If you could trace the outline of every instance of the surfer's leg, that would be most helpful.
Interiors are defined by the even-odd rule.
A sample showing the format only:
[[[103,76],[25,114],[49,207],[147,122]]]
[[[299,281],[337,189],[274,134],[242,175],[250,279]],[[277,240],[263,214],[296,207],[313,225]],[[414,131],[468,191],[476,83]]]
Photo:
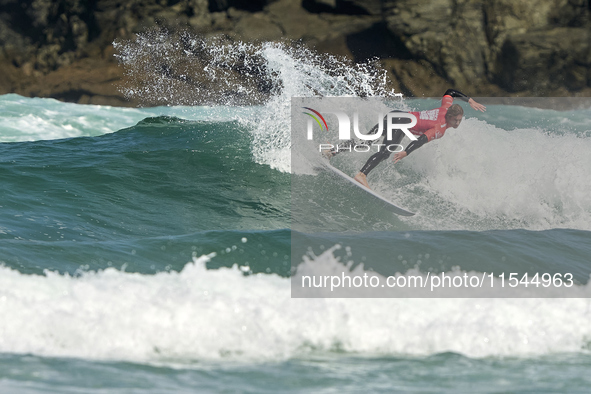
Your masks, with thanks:
[[[391,153],[388,148],[393,145],[399,144],[405,134],[400,130],[398,129],[393,131],[391,140],[387,140],[385,136],[384,145],[379,147],[379,151],[370,157],[362,168],[359,173],[355,175],[354,179],[369,188],[367,180],[367,176],[371,170],[377,166],[380,163],[385,160],[389,157]]]
[[[385,160],[389,157],[391,153],[389,149],[390,146],[399,144],[405,134],[400,130],[398,129],[393,131],[391,140],[385,139],[383,147],[379,147],[379,151],[370,157],[360,171],[362,173],[367,176],[371,170],[377,166],[381,162]]]
[[[335,156],[343,151],[351,152],[351,147],[356,145],[358,143],[353,139],[344,142],[329,150],[325,150],[323,153],[325,157],[330,158]],[[367,135],[372,135],[377,134],[380,129],[379,125],[381,124],[377,123],[368,131]],[[365,145],[369,145],[373,143],[378,140],[382,136],[378,136],[375,140],[362,140],[359,144]],[[385,134],[385,130],[387,130],[387,116],[384,116],[382,123],[382,133]],[[393,118],[394,123],[399,120],[399,118]],[[393,112],[402,112],[404,111],[394,110]]]
[[[379,130],[379,123],[378,123],[372,127],[373,128],[368,131],[367,135],[370,135],[377,134]],[[383,117],[382,134],[383,132],[384,134],[387,129],[387,123],[388,115],[387,115]],[[400,123],[405,123],[407,122],[406,118],[393,118],[393,123],[402,122]],[[390,111],[390,113],[398,113],[403,112],[405,111],[397,110],[392,110],[394,111]],[[376,139],[379,138],[378,136]]]
[[[339,144],[334,148],[323,151],[323,155],[329,159],[342,152],[343,151],[351,152],[351,147],[355,146],[358,143],[353,139],[348,140]],[[368,131],[367,135],[372,135],[377,134],[380,129],[379,125],[381,124],[377,123]],[[377,141],[381,136],[377,136],[374,140],[362,140],[359,144],[366,145],[370,145]],[[387,115],[383,118],[382,125],[382,132],[385,136],[385,132],[387,129],[387,121],[388,117]],[[405,123],[406,118],[393,118],[393,123]],[[398,110],[394,110],[390,113],[397,112],[405,112]],[[394,130],[393,140],[394,136],[399,130]]]

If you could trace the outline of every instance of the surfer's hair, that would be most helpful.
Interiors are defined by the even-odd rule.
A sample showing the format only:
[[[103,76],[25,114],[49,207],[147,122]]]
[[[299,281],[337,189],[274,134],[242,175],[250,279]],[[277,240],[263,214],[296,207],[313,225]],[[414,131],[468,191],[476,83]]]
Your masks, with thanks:
[[[448,110],[445,116],[448,117],[454,117],[458,115],[462,115],[463,117],[464,112],[462,107],[458,104],[453,104]]]

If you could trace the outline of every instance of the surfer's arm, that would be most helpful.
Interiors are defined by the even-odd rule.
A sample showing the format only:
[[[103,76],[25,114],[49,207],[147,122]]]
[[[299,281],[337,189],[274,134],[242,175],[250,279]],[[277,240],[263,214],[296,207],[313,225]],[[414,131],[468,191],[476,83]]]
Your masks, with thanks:
[[[469,104],[473,109],[478,111],[485,112],[486,108],[484,105],[478,103],[473,99],[469,97],[463,93],[458,91],[454,89],[449,89],[444,93],[444,97],[446,96],[450,96],[453,98],[459,98],[459,99],[469,103]]]
[[[450,96],[453,98],[458,98],[466,102],[468,102],[470,98],[466,95],[465,94],[454,89],[448,89],[444,94],[444,96]]]

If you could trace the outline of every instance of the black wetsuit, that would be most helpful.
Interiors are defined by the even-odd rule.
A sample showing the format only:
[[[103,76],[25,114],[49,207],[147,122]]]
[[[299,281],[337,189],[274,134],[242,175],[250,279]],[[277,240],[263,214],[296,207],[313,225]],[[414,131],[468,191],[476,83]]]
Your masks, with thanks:
[[[392,152],[390,149],[395,145],[399,145],[405,135],[403,131],[399,129],[394,129],[392,132],[391,139],[388,139],[388,136],[386,132],[387,128],[387,115],[383,121],[384,138],[382,142],[383,146],[378,146],[378,151],[370,157],[360,171],[366,175],[381,162],[389,157]],[[392,124],[399,124],[410,123],[410,118],[392,118]],[[378,125],[376,125],[370,130],[369,134],[373,134],[377,133]],[[392,111],[389,113],[398,112],[403,112],[401,111]]]
[[[360,171],[367,176],[377,165],[388,158],[392,152],[390,148],[394,145],[399,145],[405,135],[403,131],[399,129],[393,130],[391,139],[388,139],[385,132],[387,129],[387,115],[384,119],[383,129],[385,136],[384,134],[383,146],[379,146],[378,152],[372,155],[367,161]],[[417,140],[410,143],[405,150],[409,154],[423,145],[428,141],[427,135],[422,134]],[[459,98],[464,101],[469,102],[469,97],[462,93],[453,89],[449,89],[444,93],[443,97],[450,96],[453,98]],[[392,124],[399,124],[410,123],[410,119],[406,118],[392,118]],[[369,132],[368,134],[376,134],[378,130],[378,125],[376,124]],[[355,143],[354,139],[344,143],[347,147]],[[338,148],[342,147],[340,144],[336,151],[332,150],[334,154],[338,153]],[[396,112],[404,112],[402,111],[392,111],[389,113]]]

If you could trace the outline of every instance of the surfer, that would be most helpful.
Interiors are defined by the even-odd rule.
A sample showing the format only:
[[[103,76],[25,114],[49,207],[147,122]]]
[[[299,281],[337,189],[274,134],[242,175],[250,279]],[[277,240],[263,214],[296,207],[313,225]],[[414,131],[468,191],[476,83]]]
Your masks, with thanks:
[[[409,129],[418,139],[410,143],[405,150],[395,153],[394,158],[395,164],[426,143],[435,139],[441,138],[444,134],[447,128],[457,128],[461,123],[464,112],[462,107],[458,104],[453,104],[454,98],[458,98],[468,103],[475,110],[484,112],[486,107],[464,94],[454,89],[448,89],[443,96],[441,106],[437,108],[429,110],[417,112],[409,112],[417,117],[417,124],[413,127]],[[393,131],[391,140],[384,136],[383,146],[379,151],[370,157],[362,168],[354,177],[360,183],[369,188],[367,180],[367,175],[381,162],[385,160],[389,157],[391,152],[389,148],[392,145],[399,145],[405,134],[402,130],[398,129]],[[331,157],[338,153],[338,148],[329,151],[327,156]],[[379,130],[376,124],[368,134],[375,134]],[[406,121],[394,118],[393,123],[403,124]],[[387,117],[384,117],[384,130],[386,130],[386,121]]]

